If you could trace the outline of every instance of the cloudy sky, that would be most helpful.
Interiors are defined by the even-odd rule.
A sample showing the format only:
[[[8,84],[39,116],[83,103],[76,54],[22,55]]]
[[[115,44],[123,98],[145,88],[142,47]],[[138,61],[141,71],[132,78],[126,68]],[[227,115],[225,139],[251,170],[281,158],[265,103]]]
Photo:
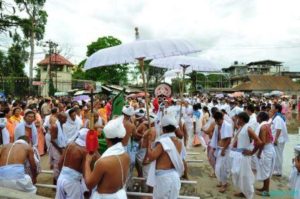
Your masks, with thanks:
[[[66,51],[72,62],[77,63],[85,58],[86,46],[91,42],[102,36],[111,35],[120,39],[124,42],[130,42],[134,40],[134,27],[139,27],[141,39],[170,38],[184,38],[194,42],[204,50],[199,56],[209,59],[223,67],[227,67],[234,61],[247,62],[266,59],[272,59],[284,62],[284,65],[295,71],[300,71],[300,14],[299,10],[300,0],[191,0],[76,0],[47,0],[45,8],[49,16],[46,31],[45,40],[50,39],[56,42]],[[45,56],[37,52],[36,61]],[[42,48],[37,50],[43,52]]]

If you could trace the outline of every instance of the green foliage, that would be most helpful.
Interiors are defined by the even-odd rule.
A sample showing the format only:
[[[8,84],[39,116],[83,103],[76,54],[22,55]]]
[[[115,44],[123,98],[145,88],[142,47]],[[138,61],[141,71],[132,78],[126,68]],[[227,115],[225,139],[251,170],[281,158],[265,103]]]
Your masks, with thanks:
[[[221,74],[210,74],[206,76],[204,74],[195,72],[193,72],[188,75],[191,79],[191,88],[190,92],[194,92],[197,91],[197,85],[202,87],[203,89],[208,88],[214,88],[226,87],[230,86],[228,85],[229,83],[225,76]]]
[[[83,71],[83,67],[86,60],[82,60],[84,61],[81,61],[76,69],[71,76],[75,79],[84,79],[88,80],[99,81],[105,84],[126,84],[128,80],[127,77],[128,68],[127,65],[117,65],[95,68],[91,69],[85,72]],[[102,49],[122,44],[120,40],[111,36],[107,36],[105,37],[101,37],[96,40],[98,41],[93,42],[89,45],[87,47],[87,56],[89,56],[101,49]]]
[[[48,95],[50,96],[54,96],[55,92],[56,92],[56,90],[54,86],[53,80],[54,79],[50,78],[49,83],[49,91]]]

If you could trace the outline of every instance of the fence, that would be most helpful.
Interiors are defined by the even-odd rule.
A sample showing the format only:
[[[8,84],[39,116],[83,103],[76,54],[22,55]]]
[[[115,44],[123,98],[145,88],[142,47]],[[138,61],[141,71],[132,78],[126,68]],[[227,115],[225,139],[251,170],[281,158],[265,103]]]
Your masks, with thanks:
[[[32,95],[38,96],[44,94],[43,91],[48,93],[49,89],[49,85],[47,81],[42,82],[38,79],[32,79],[32,83],[28,77],[1,77],[0,75],[0,91],[4,92],[7,97],[9,95],[12,96],[22,97]],[[53,87],[55,91],[60,91],[67,92],[73,89],[85,89],[85,85],[88,83],[89,84],[94,84],[94,82],[90,80],[80,80],[74,79],[70,81],[68,81],[61,79],[55,80],[55,79],[51,82],[53,82]]]

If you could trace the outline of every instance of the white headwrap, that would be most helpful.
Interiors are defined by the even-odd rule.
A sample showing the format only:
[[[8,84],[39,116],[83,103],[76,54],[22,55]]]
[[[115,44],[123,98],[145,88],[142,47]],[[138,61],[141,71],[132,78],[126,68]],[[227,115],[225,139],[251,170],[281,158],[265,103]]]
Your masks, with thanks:
[[[298,157],[300,154],[300,144],[297,144],[294,148],[295,153]]]
[[[119,117],[119,118],[114,119],[108,122],[104,128],[103,131],[105,133],[105,137],[109,139],[116,138],[123,138],[126,134],[126,130],[123,124],[123,117]]]
[[[134,108],[131,106],[127,105],[123,107],[122,112],[124,114],[130,116],[134,115],[135,111],[134,113]]]
[[[36,127],[32,122],[32,124],[28,124],[24,121],[20,123],[16,126],[14,133],[14,139],[15,141],[18,140],[19,137],[26,135],[25,128],[26,127],[30,128],[32,132],[32,144],[33,146],[37,146],[38,142],[38,135]]]
[[[167,115],[163,117],[161,123],[162,127],[165,127],[171,125],[175,127],[177,126],[177,122],[175,118],[171,116]]]
[[[79,145],[80,146],[85,147],[86,145],[86,140],[87,134],[89,130],[88,128],[82,128],[81,130],[80,128],[79,135],[75,141],[75,143]]]
[[[138,116],[135,118],[138,118],[136,119],[141,118],[145,116],[145,111],[142,109],[138,109],[135,111],[135,115]]]

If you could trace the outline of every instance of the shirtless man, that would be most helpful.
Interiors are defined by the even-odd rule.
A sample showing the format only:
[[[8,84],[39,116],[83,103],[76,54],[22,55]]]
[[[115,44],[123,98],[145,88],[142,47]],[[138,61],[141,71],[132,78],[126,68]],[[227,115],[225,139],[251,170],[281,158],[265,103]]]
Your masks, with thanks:
[[[69,144],[61,157],[59,164],[60,171],[61,171],[57,182],[57,186],[56,199],[74,199],[72,198],[80,199],[84,198],[84,184],[82,187],[82,182],[83,178],[82,174],[85,161],[85,157],[87,153],[86,148],[86,140],[87,132],[90,130],[86,128],[82,128],[79,132],[79,137],[73,142]],[[97,159],[100,156],[97,152]]]
[[[66,122],[67,118],[67,117],[66,113],[62,112],[58,114],[58,119],[55,124],[51,126],[50,130],[51,138],[51,143],[49,149],[49,155],[50,163],[50,167],[53,168],[54,174],[53,185],[54,183],[55,185],[59,175],[59,169],[58,164],[60,159],[63,152],[63,150],[66,146],[67,145],[67,141],[62,129],[63,124]]]
[[[128,147],[127,146],[132,135],[134,135],[136,132],[136,128],[134,124],[132,123],[131,116],[133,116],[134,112],[134,111],[133,107],[129,106],[124,106],[122,112],[124,117],[123,124],[126,130],[126,134],[122,140],[122,143],[124,147]]]
[[[92,189],[96,187],[96,191],[92,195],[91,199],[126,199],[125,182],[127,178],[130,163],[130,159],[123,146],[122,141],[126,134],[126,131],[123,124],[122,118],[119,118],[109,121],[103,130],[106,136],[107,145],[109,147],[96,162],[93,170],[91,171],[90,165],[93,157],[93,155],[87,154],[85,162],[85,173],[84,177],[86,184],[89,189]]]
[[[218,151],[216,151],[216,158],[215,173],[219,183],[216,187],[220,187],[219,193],[223,193],[226,191],[227,183],[230,173],[230,163],[229,152],[230,154],[229,146],[231,142],[231,138],[233,135],[233,128],[230,123],[226,122],[223,118],[223,114],[220,112],[216,112],[213,116],[215,120],[216,125],[213,136],[211,142],[211,147]]]
[[[16,135],[18,139],[14,143],[10,143],[3,146],[2,150],[0,152],[0,187],[5,187],[25,192],[36,193],[36,187],[32,184],[35,184],[37,175],[36,172],[36,166],[34,158],[33,148],[28,143],[28,137],[23,135],[19,136],[20,135]],[[25,173],[24,165],[27,160],[29,161],[32,174],[32,178]]]
[[[180,154],[182,149],[182,144],[180,140],[176,137],[175,132],[177,124],[175,118],[168,116],[163,117],[161,122],[163,133],[155,144],[155,146],[153,149],[150,142],[148,142],[147,153],[147,157],[151,162],[150,168],[146,184],[153,187],[153,198],[157,199],[164,198],[178,198],[181,185],[180,180],[180,176],[183,174],[184,168],[183,162]]]

